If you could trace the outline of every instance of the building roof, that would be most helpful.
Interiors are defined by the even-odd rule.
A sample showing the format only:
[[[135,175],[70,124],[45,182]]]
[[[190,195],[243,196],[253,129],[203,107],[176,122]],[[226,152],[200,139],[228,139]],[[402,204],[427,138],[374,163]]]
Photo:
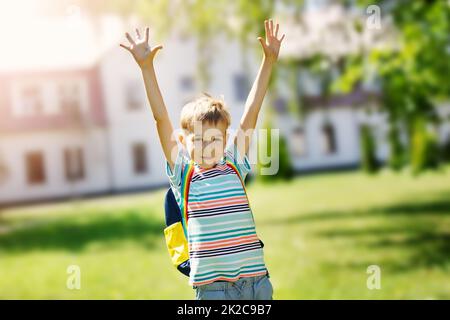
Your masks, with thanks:
[[[357,89],[353,91],[345,94],[337,94],[327,97],[322,95],[318,96],[305,96],[303,99],[304,105],[307,109],[310,108],[331,107],[350,106],[362,106],[366,104],[371,101],[379,101],[380,97],[380,93],[378,92],[364,90],[360,89]]]

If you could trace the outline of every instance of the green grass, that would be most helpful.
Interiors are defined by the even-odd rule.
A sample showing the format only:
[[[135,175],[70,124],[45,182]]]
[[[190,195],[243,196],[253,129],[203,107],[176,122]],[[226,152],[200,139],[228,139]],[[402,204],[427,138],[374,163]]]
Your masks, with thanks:
[[[415,178],[405,173],[396,174],[386,171],[372,177],[357,172],[320,175],[297,178],[290,183],[251,184],[248,191],[259,234],[265,245],[265,259],[271,274],[276,299],[450,299],[450,166],[441,171],[428,173]],[[163,197],[165,190],[157,192],[10,209],[0,213],[0,298],[51,299],[194,299],[194,293],[186,278],[171,266],[163,236]],[[368,290],[366,286],[367,267],[374,264],[381,267],[381,290]],[[69,290],[66,286],[68,266],[73,264],[81,267],[81,290]]]

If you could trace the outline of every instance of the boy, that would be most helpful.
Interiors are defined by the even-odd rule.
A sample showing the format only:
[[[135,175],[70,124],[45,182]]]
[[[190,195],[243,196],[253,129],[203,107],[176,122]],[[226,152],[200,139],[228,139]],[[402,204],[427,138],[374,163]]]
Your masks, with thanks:
[[[230,115],[224,102],[206,95],[184,106],[181,115],[182,134],[178,138],[180,145],[172,138],[174,131],[158,85],[153,64],[154,58],[161,45],[152,48],[148,46],[149,30],[147,27],[143,39],[136,28],[136,41],[126,32],[130,46],[119,44],[131,53],[141,69],[148,98],[156,124],[160,141],[166,160],[166,172],[170,181],[171,188],[180,207],[184,204],[188,222],[186,233],[188,238],[190,266],[189,283],[196,291],[196,299],[272,299],[273,290],[263,256],[262,243],[257,236],[252,212],[249,205],[243,181],[250,169],[247,155],[250,143],[251,131],[255,128],[259,112],[267,89],[272,68],[278,57],[280,47],[285,35],[278,39],[279,24],[274,28],[273,20],[265,20],[265,39],[258,37],[264,52],[263,58],[258,74],[247,99],[239,128],[231,144],[227,146],[228,135],[227,130],[230,124]],[[181,187],[187,178],[190,186],[186,191]],[[189,163],[190,174],[186,175],[185,169]]]

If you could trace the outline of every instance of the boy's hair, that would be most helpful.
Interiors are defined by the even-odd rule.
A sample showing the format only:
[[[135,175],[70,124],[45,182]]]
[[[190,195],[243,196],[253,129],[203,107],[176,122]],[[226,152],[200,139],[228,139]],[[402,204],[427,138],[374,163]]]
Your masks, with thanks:
[[[181,128],[190,132],[194,132],[194,125],[196,121],[208,122],[216,124],[221,121],[225,122],[228,129],[231,122],[231,117],[223,99],[216,99],[207,93],[203,92],[200,96],[196,98],[192,101],[184,105],[181,112]]]

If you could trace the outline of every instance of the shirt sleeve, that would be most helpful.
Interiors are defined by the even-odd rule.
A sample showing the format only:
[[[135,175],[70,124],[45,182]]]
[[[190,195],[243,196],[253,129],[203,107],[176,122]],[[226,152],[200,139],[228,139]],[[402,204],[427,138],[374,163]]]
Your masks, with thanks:
[[[245,153],[243,157],[242,158],[238,150],[237,145],[233,142],[228,145],[226,149],[226,158],[230,161],[236,166],[240,173],[243,180],[245,180],[245,179],[247,175],[251,170],[251,168],[248,157]]]
[[[171,169],[168,161],[166,159],[165,169],[167,177],[168,175],[169,181],[171,186],[174,191],[179,191],[181,186],[181,183],[183,167],[188,163],[188,161],[186,153],[183,147],[179,145],[178,146],[176,160],[175,159],[173,171]]]

